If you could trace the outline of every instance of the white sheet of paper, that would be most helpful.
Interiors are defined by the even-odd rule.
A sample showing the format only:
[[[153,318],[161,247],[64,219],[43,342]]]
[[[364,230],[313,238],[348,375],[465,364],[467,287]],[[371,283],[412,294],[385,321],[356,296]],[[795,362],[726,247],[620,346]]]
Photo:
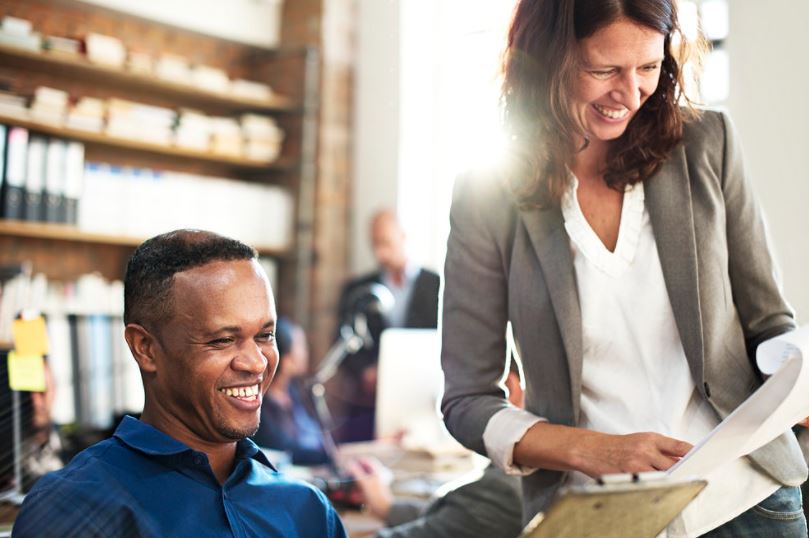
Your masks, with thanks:
[[[752,452],[771,441],[788,430],[796,423],[809,416],[809,324],[796,330],[771,339],[758,346],[756,359],[760,370],[771,377],[755,392],[667,472],[671,477],[705,477],[715,468]]]

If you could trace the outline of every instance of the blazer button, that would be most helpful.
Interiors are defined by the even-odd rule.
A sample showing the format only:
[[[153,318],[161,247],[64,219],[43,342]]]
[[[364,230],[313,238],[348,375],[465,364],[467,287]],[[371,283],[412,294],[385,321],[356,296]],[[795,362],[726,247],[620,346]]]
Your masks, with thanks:
[[[710,388],[708,383],[706,382],[704,382],[704,386],[705,396],[708,398],[712,397],[711,396]]]

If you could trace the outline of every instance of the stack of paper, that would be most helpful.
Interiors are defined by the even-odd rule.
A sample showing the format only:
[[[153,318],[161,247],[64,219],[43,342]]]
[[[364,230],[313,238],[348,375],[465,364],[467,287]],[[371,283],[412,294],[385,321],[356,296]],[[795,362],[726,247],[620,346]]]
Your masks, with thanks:
[[[107,100],[108,120],[105,132],[111,136],[141,140],[157,144],[170,145],[173,138],[173,129],[177,115],[175,111],[167,108],[147,105],[115,98]]]
[[[243,140],[240,125],[236,119],[225,117],[212,117],[213,136],[211,149],[213,153],[223,155],[238,157],[242,156],[243,146]]]
[[[32,27],[31,22],[25,19],[9,16],[4,16],[0,25],[0,44],[36,51],[40,50],[42,46],[42,39],[40,34],[32,31]]]
[[[108,66],[119,68],[123,68],[126,58],[126,50],[121,40],[114,37],[95,33],[89,33],[85,39],[87,57],[92,62]]]
[[[68,99],[68,95],[65,91],[43,86],[36,87],[35,94],[30,109],[30,115],[32,119],[43,122],[60,126],[63,125],[67,111]]]
[[[255,114],[243,114],[241,118],[242,131],[244,136],[245,141],[244,154],[246,158],[257,161],[270,162],[274,160],[279,156],[284,135],[283,131],[280,129],[272,118]]]
[[[667,472],[673,477],[703,477],[726,463],[751,453],[789,430],[798,422],[809,416],[809,325],[801,328],[774,338],[759,345],[757,352],[757,363],[762,373],[770,376],[765,383],[674,466]]]
[[[180,112],[178,125],[175,134],[175,146],[202,151],[206,151],[210,148],[213,125],[210,117],[200,112],[188,109],[182,109]]]
[[[230,88],[233,95],[235,96],[259,101],[272,99],[273,94],[272,90],[269,85],[258,82],[241,79],[236,79],[231,81]]]
[[[186,58],[178,55],[167,53],[162,53],[158,59],[155,68],[155,74],[160,78],[170,81],[183,84],[192,84],[192,79],[191,72],[189,64]]]
[[[103,129],[106,110],[105,102],[101,99],[89,97],[81,97],[76,103],[70,107],[65,125],[70,128],[100,133]]]
[[[23,119],[29,117],[29,111],[27,107],[27,101],[25,97],[13,94],[8,92],[0,91],[0,114],[11,116]]]
[[[128,55],[127,68],[131,72],[150,76],[154,74],[153,58],[147,53],[139,51],[132,51],[130,50]]]
[[[197,65],[192,69],[191,76],[192,81],[195,86],[202,89],[217,93],[227,93],[230,88],[230,81],[227,74],[223,70],[209,66],[203,65]]]

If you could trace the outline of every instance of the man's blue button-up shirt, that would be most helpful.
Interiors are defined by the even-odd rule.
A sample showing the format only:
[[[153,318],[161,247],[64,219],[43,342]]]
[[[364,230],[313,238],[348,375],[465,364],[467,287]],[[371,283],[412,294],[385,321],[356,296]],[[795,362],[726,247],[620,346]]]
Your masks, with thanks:
[[[44,476],[28,494],[12,530],[14,537],[195,537],[290,537],[317,538],[345,537],[345,531],[335,511],[321,492],[305,483],[286,479],[277,473],[263,454],[251,440],[245,439],[238,442],[233,470],[224,484],[219,484],[208,463],[207,455],[194,450],[145,423],[131,417],[125,417],[112,437],[81,452],[64,469]]]

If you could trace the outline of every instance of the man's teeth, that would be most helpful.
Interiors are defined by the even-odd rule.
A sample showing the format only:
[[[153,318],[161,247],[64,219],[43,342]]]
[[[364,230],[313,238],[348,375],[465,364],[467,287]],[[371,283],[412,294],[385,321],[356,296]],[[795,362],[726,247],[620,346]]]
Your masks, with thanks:
[[[593,104],[594,108],[602,115],[611,119],[620,119],[625,117],[629,112],[628,108],[624,108],[619,110],[610,109],[597,104]]]
[[[248,400],[255,400],[259,393],[259,389],[257,384],[251,386],[245,387],[241,387],[223,388],[218,390],[224,393],[229,396],[238,398],[242,398]]]

